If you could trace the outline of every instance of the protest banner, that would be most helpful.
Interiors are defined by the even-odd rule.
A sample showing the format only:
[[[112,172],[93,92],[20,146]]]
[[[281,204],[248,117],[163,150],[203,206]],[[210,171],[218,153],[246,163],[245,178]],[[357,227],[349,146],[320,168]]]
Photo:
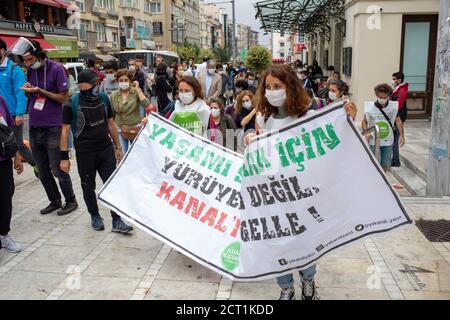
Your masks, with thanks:
[[[156,114],[151,114],[147,124],[114,174],[99,192],[99,201],[127,220],[201,264],[231,279],[243,281],[267,279],[308,267],[333,250],[369,235],[388,231],[411,222],[398,196],[392,188],[362,137],[347,117],[341,103],[277,131],[258,136],[248,147],[242,156],[181,128]]]

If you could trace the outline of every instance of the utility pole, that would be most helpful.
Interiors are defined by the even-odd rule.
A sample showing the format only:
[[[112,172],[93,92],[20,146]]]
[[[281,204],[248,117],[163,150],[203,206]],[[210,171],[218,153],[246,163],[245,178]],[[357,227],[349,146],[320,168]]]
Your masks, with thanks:
[[[233,31],[232,38],[233,62],[236,63],[237,53],[236,33],[236,23],[235,4],[235,0],[231,0],[232,5],[232,9]]]
[[[432,116],[431,137],[429,163],[427,178],[426,197],[441,197],[449,195],[450,175],[449,151],[450,145],[450,100],[449,96],[450,72],[447,67],[450,62],[450,52],[449,48],[450,30],[450,0],[440,0],[440,11],[438,29],[437,53],[434,94]]]

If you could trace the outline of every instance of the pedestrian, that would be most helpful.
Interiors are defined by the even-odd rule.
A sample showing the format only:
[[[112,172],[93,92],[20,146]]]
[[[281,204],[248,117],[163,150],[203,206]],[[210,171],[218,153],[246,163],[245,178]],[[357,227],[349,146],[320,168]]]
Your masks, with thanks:
[[[26,82],[25,75],[20,66],[11,60],[6,56],[7,46],[5,42],[0,38],[0,95],[5,101],[14,122],[14,126],[13,128],[21,157],[32,167],[35,175],[39,178],[37,165],[29,148],[26,147],[23,141],[24,114],[26,113],[27,109],[28,100],[24,92],[21,88]]]
[[[198,81],[200,79],[200,75],[206,73],[207,73],[207,62],[211,60],[210,59],[209,57],[204,57],[203,60],[202,64],[201,64],[197,66],[194,65],[193,68],[195,68],[195,77]]]
[[[77,93],[78,89],[74,76],[65,68],[64,69],[64,70],[66,74],[68,82],[68,97],[70,98],[73,96]]]
[[[393,101],[397,101],[399,109],[398,113],[403,125],[407,119],[408,111],[406,103],[408,95],[409,87],[409,83],[404,83],[405,77],[402,72],[397,72],[392,75],[392,85],[394,89],[391,99]],[[392,167],[401,167],[399,145],[399,129],[395,133],[394,139],[393,150]]]
[[[96,186],[95,180],[97,172],[105,184],[116,169],[116,163],[120,162],[123,156],[111,107],[108,96],[104,93],[99,93],[98,82],[98,75],[91,70],[85,69],[79,75],[79,83],[80,93],[74,96],[69,102],[64,105],[63,118],[63,125],[60,148],[61,152],[61,170],[69,174],[70,170],[70,162],[68,158],[67,139],[72,128],[75,139],[77,166],[85,202],[91,217],[92,228],[97,231],[104,230],[104,224],[99,212],[95,190]],[[124,233],[130,232],[133,228],[123,222],[121,218],[115,212],[111,211],[113,232]],[[114,147],[110,139],[114,141]]]
[[[113,92],[119,89],[119,85],[117,79],[118,65],[116,61],[110,61],[106,63],[105,62],[104,68],[106,76],[105,80],[101,83],[100,88],[100,92],[105,94],[110,98]]]
[[[173,93],[174,87],[169,81],[166,64],[162,63],[157,66],[156,73],[156,81],[155,90],[157,98],[158,109],[162,110],[166,108],[169,103],[173,100]]]
[[[224,67],[221,63],[218,63],[216,66],[216,71],[221,78],[222,82],[221,81],[222,86],[219,98],[224,102],[224,105],[226,105],[227,98],[225,94],[229,88],[228,87],[229,77],[227,73],[225,72]]]
[[[204,99],[202,88],[198,80],[193,77],[183,77],[179,84],[179,99],[176,101],[174,109],[170,116],[169,120],[177,124],[187,130],[198,135],[204,136],[209,125],[210,113],[210,109]]]
[[[313,63],[313,67],[312,76],[318,75],[323,76],[323,72],[321,66],[320,68],[319,64],[317,60],[314,60]]]
[[[308,111],[309,101],[308,96],[294,70],[286,65],[274,65],[267,70],[263,76],[256,99],[257,103],[256,109],[262,114],[257,118],[258,127],[262,132],[267,131],[279,130],[300,119],[315,111]],[[319,299],[315,282],[316,266],[314,265],[299,272],[302,283],[302,300],[315,300]],[[294,281],[292,273],[277,278],[277,282],[281,289],[280,300],[293,300],[295,296]],[[356,106],[352,104],[346,104],[344,107],[347,113],[354,119],[356,116]],[[256,134],[250,134],[246,136],[245,142],[247,145]]]
[[[222,88],[222,80],[221,76],[216,73],[216,63],[210,59],[207,63],[207,72],[199,75],[199,81],[201,85],[204,98],[207,102],[213,99],[220,97]]]
[[[231,150],[236,150],[236,141],[234,132],[236,128],[235,124],[233,120],[230,116],[225,114],[225,107],[223,101],[217,98],[211,101],[209,105],[211,113],[210,119],[208,127],[208,138],[212,141]]]
[[[40,178],[48,197],[50,204],[39,213],[45,215],[60,209],[56,215],[66,215],[76,210],[78,206],[74,192],[70,175],[60,170],[61,155],[59,145],[61,138],[62,114],[63,104],[68,100],[68,83],[64,67],[48,58],[41,48],[39,43],[33,40],[28,40],[29,46],[23,54],[23,58],[28,67],[27,75],[28,81],[22,88],[29,95],[30,117],[30,139],[32,152],[38,167]],[[58,179],[61,190],[65,198],[65,205],[62,206],[61,195],[55,181],[54,176]]]
[[[136,80],[138,82],[140,89],[141,87],[142,92],[144,92],[145,86],[145,76],[143,72],[138,68],[136,63],[136,59],[133,58],[128,60],[128,70],[132,75],[132,82],[133,84]],[[142,113],[141,111],[141,116],[145,116]]]
[[[256,94],[257,87],[257,83],[255,75],[252,73],[248,73],[247,76],[248,90],[252,92],[254,94]]]
[[[374,90],[377,98],[376,102],[365,102],[365,114],[362,123],[362,129],[366,130],[376,125],[380,128],[380,164],[386,173],[390,169],[392,162],[392,157],[394,141],[395,131],[399,130],[400,144],[402,147],[405,143],[403,124],[398,113],[398,102],[389,100],[393,92],[392,88],[387,84],[381,84],[376,86]],[[366,137],[370,145],[372,152],[375,153],[375,142],[372,135],[370,134],[366,135]]]
[[[330,80],[330,85],[328,95],[327,105],[331,104],[341,99],[346,99],[348,96],[349,92],[349,88],[347,84],[344,81],[340,80],[332,80],[331,82]]]
[[[118,70],[117,77],[120,89],[113,92],[110,99],[114,117],[119,133],[119,139],[123,154],[125,155],[141,128],[141,121],[142,117],[140,111],[141,108],[145,108],[149,106],[151,102],[143,93],[138,83],[136,82],[132,83],[133,74],[126,70]]]
[[[88,58],[84,60],[85,68],[89,69],[95,72],[99,77],[99,83],[100,83],[106,78],[100,70],[100,64],[96,62],[93,58]]]
[[[15,241],[13,237],[9,234],[11,225],[12,209],[13,204],[12,200],[14,192],[14,183],[13,166],[19,175],[23,172],[23,166],[18,152],[13,152],[16,150],[17,146],[12,146],[15,150],[10,152],[14,154],[4,155],[0,154],[0,235],[0,248],[5,248],[8,252],[15,253],[22,251],[22,247]],[[7,141],[3,141],[4,133],[14,134],[14,130],[15,124],[6,104],[6,102],[0,95],[0,133],[0,146]],[[14,156],[14,162],[10,159]]]
[[[312,90],[313,88],[312,82],[310,78],[308,76],[308,72],[304,70],[303,70],[298,73],[299,80],[300,79],[302,82],[302,84],[304,88],[308,88]]]
[[[254,107],[254,96],[252,92],[248,90],[244,90],[237,97],[236,102],[236,106],[235,108],[237,116],[237,123],[236,127],[243,130],[245,134],[249,130],[255,130],[255,126],[256,114],[257,110]]]

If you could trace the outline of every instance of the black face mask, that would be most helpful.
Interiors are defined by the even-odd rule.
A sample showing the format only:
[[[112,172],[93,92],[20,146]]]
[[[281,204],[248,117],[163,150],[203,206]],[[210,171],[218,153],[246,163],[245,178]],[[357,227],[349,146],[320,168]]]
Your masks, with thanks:
[[[87,90],[80,90],[80,94],[85,97],[88,97],[95,98],[99,96],[99,90],[98,85],[96,85],[91,88]]]

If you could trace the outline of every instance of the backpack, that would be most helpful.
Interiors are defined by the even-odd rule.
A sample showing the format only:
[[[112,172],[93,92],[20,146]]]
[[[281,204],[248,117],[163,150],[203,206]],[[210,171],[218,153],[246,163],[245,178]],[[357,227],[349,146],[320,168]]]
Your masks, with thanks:
[[[71,99],[72,116],[71,129],[74,136],[76,135],[77,129],[77,117],[79,102],[79,94],[75,94]],[[106,115],[108,114],[108,105],[110,108],[110,101],[108,97],[105,93],[98,93],[101,98],[105,107]]]
[[[0,123],[0,155],[4,158],[9,159],[14,157],[18,150],[18,147],[14,132],[12,129],[5,125]]]

